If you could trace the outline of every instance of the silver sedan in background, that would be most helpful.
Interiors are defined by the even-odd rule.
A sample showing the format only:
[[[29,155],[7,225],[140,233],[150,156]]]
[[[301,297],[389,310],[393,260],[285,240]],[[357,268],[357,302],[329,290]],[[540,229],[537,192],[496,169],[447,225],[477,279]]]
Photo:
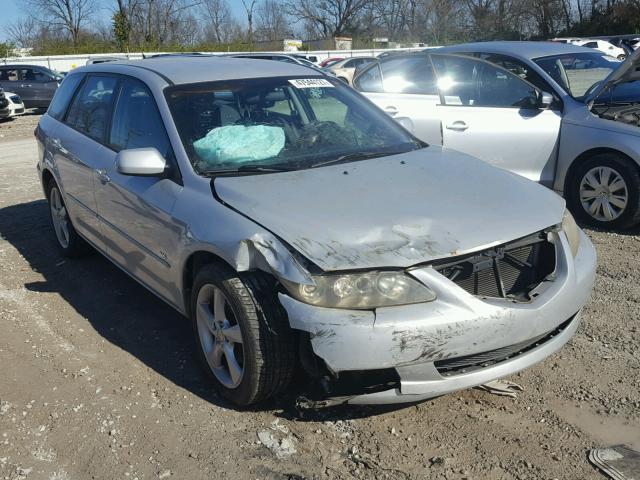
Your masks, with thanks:
[[[485,42],[441,48],[412,54],[390,56],[367,68],[353,81],[356,88],[422,140],[461,151],[545,185],[564,195],[573,214],[582,222],[605,228],[623,228],[637,225],[640,221],[640,93],[637,52],[624,63],[592,49],[554,42]]]
[[[281,392],[300,368],[337,401],[356,403],[413,402],[484,383],[531,366],[555,352],[573,336],[594,281],[596,258],[592,243],[576,225],[562,198],[540,185],[462,154],[420,142],[346,84],[299,65],[261,60],[189,56],[106,63],[80,68],[69,73],[37,128],[40,173],[58,246],[66,256],[80,255],[88,244],[192,321],[197,354],[208,376],[223,395],[241,406],[258,402]]]

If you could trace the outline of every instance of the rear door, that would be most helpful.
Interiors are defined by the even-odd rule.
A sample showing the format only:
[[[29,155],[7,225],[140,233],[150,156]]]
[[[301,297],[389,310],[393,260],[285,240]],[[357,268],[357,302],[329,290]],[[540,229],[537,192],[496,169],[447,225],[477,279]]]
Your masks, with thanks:
[[[431,144],[442,144],[441,124],[436,107],[440,101],[436,84],[436,78],[429,57],[425,55],[405,55],[386,58],[365,70],[354,80],[355,88],[361,92],[394,119],[419,138]]]
[[[533,86],[505,69],[481,60],[463,56],[433,54],[432,58],[438,79],[441,101],[437,107],[438,117],[442,119],[442,131],[443,145],[469,154],[502,168],[507,169],[535,181],[550,185],[554,177],[561,122],[561,112],[553,109],[540,109],[537,105],[538,92]]]
[[[64,118],[64,122],[56,131],[56,137],[53,141],[55,145],[55,162],[68,208],[75,227],[92,243],[106,251],[106,246],[97,215],[97,205],[94,192],[96,177],[102,176],[107,165],[113,162],[113,153],[104,146],[107,129],[119,80],[117,76],[102,74],[94,74],[86,77],[81,88],[76,94]]]
[[[182,189],[180,174],[166,130],[155,101],[150,91],[141,81],[125,76],[115,107],[108,140],[109,147],[106,155],[109,160],[102,176],[96,179],[95,188],[98,211],[109,246],[108,254],[126,270],[169,301],[177,305],[181,300],[177,287],[166,279],[171,277],[170,270],[177,267],[177,250],[181,229],[171,215],[175,202]],[[123,175],[116,170],[116,155],[119,150],[154,147],[166,158],[170,167],[165,178]]]

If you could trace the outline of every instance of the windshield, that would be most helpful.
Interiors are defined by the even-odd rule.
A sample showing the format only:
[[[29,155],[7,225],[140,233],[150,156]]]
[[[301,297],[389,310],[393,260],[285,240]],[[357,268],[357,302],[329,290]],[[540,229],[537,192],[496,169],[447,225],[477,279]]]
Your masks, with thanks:
[[[617,59],[598,52],[587,52],[583,53],[570,53],[534,59],[536,63],[560,85],[568,93],[575,98],[581,100],[594,90],[596,86],[606,78],[613,71],[619,67],[622,62]]]
[[[325,164],[400,153],[421,148],[425,145],[413,137],[390,118],[351,89],[340,82],[323,77],[250,79],[174,86],[166,89],[166,96],[177,129],[193,167],[200,174],[240,171],[258,167],[283,170],[308,168]]]

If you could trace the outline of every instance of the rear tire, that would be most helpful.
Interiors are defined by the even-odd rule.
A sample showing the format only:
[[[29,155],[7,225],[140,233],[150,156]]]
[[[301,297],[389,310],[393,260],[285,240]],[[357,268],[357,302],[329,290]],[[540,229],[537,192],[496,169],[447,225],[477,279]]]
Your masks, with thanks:
[[[640,224],[640,169],[635,163],[620,154],[612,153],[603,153],[595,155],[580,163],[573,173],[568,183],[567,201],[570,209],[576,218],[583,223],[604,229],[619,228],[628,228]]]
[[[89,250],[89,246],[79,235],[76,231],[71,221],[61,192],[55,180],[53,178],[48,182],[47,193],[47,197],[49,208],[49,216],[58,246],[64,256],[72,258],[83,256]]]
[[[227,266],[216,264],[210,264],[201,268],[196,275],[192,291],[190,309],[198,359],[219,393],[232,402],[240,406],[247,406],[268,399],[287,387],[294,373],[295,359],[294,335],[288,324],[286,313],[277,298],[277,292],[273,278],[261,272],[237,273]]]

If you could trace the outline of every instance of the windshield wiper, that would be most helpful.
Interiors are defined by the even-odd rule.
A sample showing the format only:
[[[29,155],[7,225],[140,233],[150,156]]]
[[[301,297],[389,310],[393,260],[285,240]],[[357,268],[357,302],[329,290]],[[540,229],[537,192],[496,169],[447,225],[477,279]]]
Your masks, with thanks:
[[[283,172],[296,170],[292,167],[282,166],[271,165],[273,166],[265,165],[258,165],[247,164],[234,168],[226,168],[200,172],[204,175],[209,176],[226,175],[240,173],[264,173]]]
[[[399,154],[407,152],[409,150],[400,150],[398,151],[392,151],[365,152],[353,153],[342,155],[336,158],[331,159],[315,163],[311,165],[311,168],[319,167],[329,165],[356,160],[387,156]]]
[[[276,165],[271,166],[267,165],[253,165],[250,164],[246,165],[242,165],[235,169],[239,172],[278,172],[291,171],[296,169],[292,167],[282,166],[274,166]]]

